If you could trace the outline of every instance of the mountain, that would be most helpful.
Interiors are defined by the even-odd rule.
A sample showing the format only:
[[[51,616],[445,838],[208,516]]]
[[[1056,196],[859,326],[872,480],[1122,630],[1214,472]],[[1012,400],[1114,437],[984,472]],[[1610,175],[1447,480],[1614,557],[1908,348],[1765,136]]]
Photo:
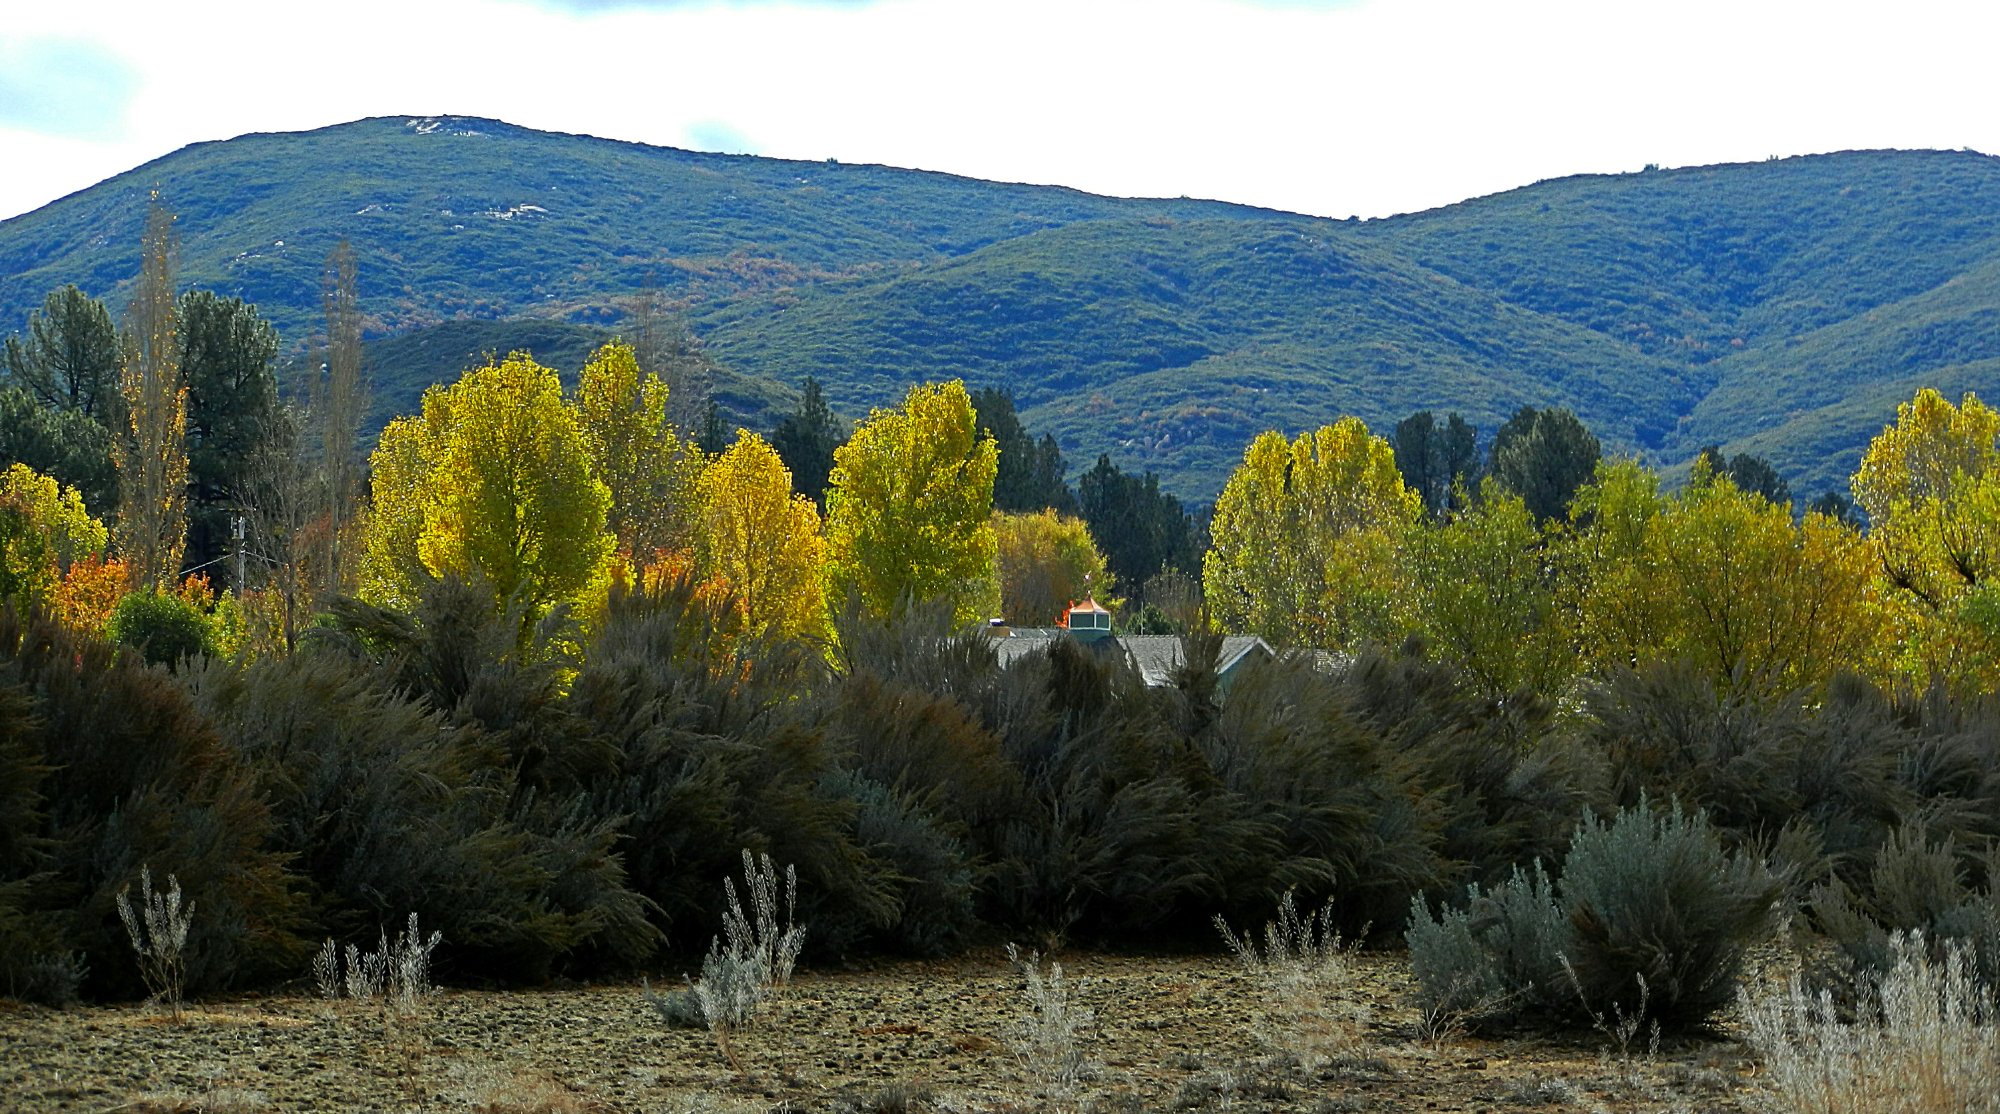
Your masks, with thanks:
[[[1458,410],[1488,431],[1521,405],[1568,405],[1612,448],[1673,468],[1710,443],[1769,456],[1802,495],[1844,486],[1861,448],[1918,386],[2000,391],[2000,160],[1965,152],[1853,152],[1758,163],[1554,180],[1428,212],[1372,221],[1334,221],[1210,201],[1116,198],[892,168],[707,154],[536,131],[469,117],[392,118],[195,145],[0,225],[0,330],[16,328],[51,288],[71,280],[117,304],[135,268],[146,197],[155,188],[180,217],[183,281],[254,300],[301,352],[319,321],[320,264],[339,237],[356,245],[379,419],[414,408],[417,393],[484,352],[526,347],[565,370],[621,326],[629,299],[650,281],[679,308],[726,370],[714,393],[735,420],[767,429],[808,373],[850,417],[896,400],[909,382],[950,377],[1012,388],[1030,426],[1055,432],[1079,467],[1108,451],[1121,465],[1157,468],[1184,497],[1211,498],[1256,431],[1307,428],[1352,411],[1380,430],[1416,409]]]

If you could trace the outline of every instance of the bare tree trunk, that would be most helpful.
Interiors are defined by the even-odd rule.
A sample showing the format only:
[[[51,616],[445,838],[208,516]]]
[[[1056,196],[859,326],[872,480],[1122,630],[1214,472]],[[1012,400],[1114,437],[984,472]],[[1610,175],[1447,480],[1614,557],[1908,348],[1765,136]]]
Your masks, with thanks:
[[[305,416],[294,410],[277,410],[270,415],[250,471],[253,478],[245,495],[250,542],[268,579],[268,588],[279,594],[281,635],[287,653],[296,648],[301,615],[310,615],[317,605],[317,587],[322,574],[321,559],[325,541],[318,533],[327,525],[322,513],[324,490],[304,445]]]
[[[653,274],[649,270],[638,294],[631,301],[633,345],[641,373],[658,376],[668,389],[667,419],[684,438],[695,431],[705,412],[709,395],[712,363],[685,322],[669,311]]]
[[[128,315],[119,388],[128,416],[116,450],[121,500],[117,546],[128,563],[134,588],[170,586],[177,578],[187,530],[188,458],[185,438],[187,390],[179,365],[175,290],[178,244],[171,215],[155,196],[150,205],[143,238],[141,270]]]

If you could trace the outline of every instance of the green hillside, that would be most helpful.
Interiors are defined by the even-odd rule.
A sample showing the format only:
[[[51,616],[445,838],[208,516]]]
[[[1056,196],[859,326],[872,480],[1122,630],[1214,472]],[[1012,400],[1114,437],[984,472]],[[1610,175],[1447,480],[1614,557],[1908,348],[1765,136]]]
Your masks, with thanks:
[[[732,420],[767,429],[809,373],[850,416],[895,400],[910,382],[948,377],[1011,388],[1033,427],[1055,432],[1075,465],[1106,451],[1124,465],[1158,469],[1187,498],[1211,498],[1251,435],[1274,426],[1293,431],[1351,411],[1380,427],[1418,408],[1457,409],[1488,431],[1519,405],[1570,406],[1613,448],[1673,468],[1709,442],[1770,456],[1801,494],[1844,484],[1864,444],[1918,385],[2000,392],[2000,160],[1966,152],[1855,152],[1750,164],[1561,179],[1406,217],[1338,222],[1200,200],[1130,200],[882,167],[714,155],[542,132],[468,118],[382,118],[311,131],[196,145],[0,225],[0,330],[16,329],[49,289],[70,280],[118,305],[135,266],[146,195],[155,187],[180,216],[184,281],[256,301],[303,358],[319,319],[320,263],[339,237],[356,244],[378,419],[413,408],[422,389],[492,351],[526,348],[567,373],[623,323],[623,306],[650,278],[679,307],[725,369],[713,392]]]
[[[184,281],[255,301],[289,338],[302,338],[317,324],[321,263],[340,237],[351,239],[362,263],[361,291],[372,331],[391,332],[456,317],[604,317],[611,300],[632,294],[652,273],[663,289],[694,301],[936,259],[1043,228],[1132,212],[1257,217],[1261,211],[1200,201],[1126,202],[1059,188],[1008,185],[892,168],[699,153],[532,130],[480,118],[375,118],[308,132],[253,135],[191,146],[0,225],[0,321],[15,323],[54,285],[75,281],[96,297],[115,296],[135,271],[146,199],[155,188],[179,216]]]
[[[1353,412],[1378,425],[1424,407],[1457,408],[1490,429],[1521,405],[1567,404],[1618,444],[1634,444],[1652,415],[1685,413],[1707,389],[1703,374],[1556,318],[1529,312],[1406,261],[1327,222],[1283,228],[1232,221],[1093,222],[1037,233],[893,278],[757,299],[710,319],[712,348],[725,363],[751,372],[813,374],[834,385],[833,400],[856,410],[919,378],[963,377],[976,386],[1011,386],[1030,423],[1053,431],[1067,447],[1170,473],[1189,496],[1212,497],[1252,435],[1275,424],[1294,430]]]

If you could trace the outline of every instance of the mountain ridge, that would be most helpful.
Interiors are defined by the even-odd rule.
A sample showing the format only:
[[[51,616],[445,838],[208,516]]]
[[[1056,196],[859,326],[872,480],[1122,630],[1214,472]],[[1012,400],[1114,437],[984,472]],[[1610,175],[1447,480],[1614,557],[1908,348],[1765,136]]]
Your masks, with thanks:
[[[1354,411],[1379,430],[1415,409],[1460,410],[1488,431],[1520,405],[1570,405],[1612,448],[1672,468],[1710,441],[1768,454],[1803,496],[1844,483],[1862,444],[1887,421],[1880,393],[1936,378],[1992,393],[2000,334],[2000,160],[1967,152],[1856,152],[1614,175],[1571,175],[1395,218],[1335,220],[1204,199],[1106,198],[1067,187],[988,182],[938,171],[715,154],[531,129],[472,116],[392,117],[197,143],[0,224],[0,330],[16,329],[48,290],[70,280],[116,303],[135,266],[146,192],[156,183],[181,219],[184,282],[255,301],[298,351],[317,327],[320,264],[336,239],[350,238],[360,255],[363,310],[378,370],[379,415],[412,409],[423,384],[452,375],[465,345],[563,327],[563,351],[616,331],[648,276],[734,375],[718,394],[735,420],[766,429],[808,373],[848,415],[893,402],[910,382],[948,377],[1013,389],[1029,422],[1056,433],[1075,467],[1105,452],[1126,467],[1154,467],[1184,496],[1211,498],[1253,433],[1276,424],[1292,431]],[[492,325],[448,330],[432,345],[410,337],[460,320]]]

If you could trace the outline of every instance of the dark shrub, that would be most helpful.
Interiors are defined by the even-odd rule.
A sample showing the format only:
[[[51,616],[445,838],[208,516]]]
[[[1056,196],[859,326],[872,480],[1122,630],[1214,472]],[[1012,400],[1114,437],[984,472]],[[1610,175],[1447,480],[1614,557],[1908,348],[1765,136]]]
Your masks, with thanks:
[[[1335,679],[1351,715],[1374,731],[1398,760],[1436,830],[1435,847],[1452,884],[1439,893],[1472,883],[1493,887],[1507,881],[1517,863],[1558,858],[1581,814],[1606,802],[1604,763],[1597,749],[1554,730],[1554,707],[1548,699],[1528,691],[1497,700],[1482,695],[1454,666],[1426,659],[1421,641],[1413,639],[1393,653],[1365,646]]]
[[[1270,874],[1273,825],[1215,779],[1198,747],[1172,728],[1159,698],[1124,657],[1087,649],[1065,639],[1056,641],[1047,653],[1030,655],[1007,670],[1004,685],[1040,688],[1040,712],[1002,736],[1007,757],[1023,772],[1027,801],[1022,817],[1005,825],[990,892],[994,919],[1057,938],[1072,930],[1089,937],[1108,938],[1184,926],[1197,933],[1206,913],[1227,902],[1246,879],[1261,880]]]
[[[1351,931],[1371,922],[1387,926],[1416,893],[1442,884],[1447,874],[1439,852],[1438,818],[1415,776],[1415,767],[1384,742],[1376,727],[1355,713],[1347,689],[1303,658],[1248,668],[1199,738],[1206,762],[1221,785],[1244,802],[1247,814],[1267,825],[1257,845],[1268,848],[1260,869],[1235,873],[1245,886],[1231,896],[1252,909],[1269,904],[1271,894],[1296,887],[1310,906],[1338,894],[1340,917]]]
[[[837,953],[872,937],[876,943],[922,955],[941,955],[965,938],[976,922],[973,902],[975,877],[962,843],[946,831],[930,810],[906,794],[854,773],[835,774],[820,784],[823,792],[855,802],[854,838],[857,845],[888,872],[893,911],[891,923],[880,928],[840,916],[844,909],[813,925],[814,934],[828,936],[828,945]]]
[[[412,912],[443,931],[450,946],[440,955],[452,971],[510,981],[533,980],[555,970],[588,966],[582,957],[628,967],[644,962],[658,941],[644,901],[627,886],[617,850],[618,826],[567,803],[521,793],[511,779],[513,761],[474,727],[454,727],[424,703],[384,688],[366,666],[339,655],[304,650],[288,659],[261,659],[240,671],[218,668],[190,673],[190,681],[225,737],[268,787],[277,819],[271,841],[313,885],[325,934],[365,943]]]
[[[1950,836],[1934,841],[1919,824],[1891,833],[1860,885],[1852,888],[1839,878],[1813,888],[1809,906],[1814,921],[1840,949],[1841,963],[1813,972],[1818,979],[1845,994],[1855,993],[1885,975],[1894,966],[1895,954],[1890,942],[1892,933],[1920,930],[1938,960],[1956,945],[1969,948],[1974,976],[1990,989],[2000,991],[2000,900],[1996,900],[1994,871],[2000,850],[1990,846],[1984,856],[1966,855]]]
[[[173,677],[99,641],[73,634],[44,616],[23,620],[0,614],[0,687],[26,693],[33,706],[29,737],[47,774],[40,784],[45,881],[29,888],[24,915],[59,929],[57,952],[78,951],[89,957],[88,991],[136,995],[141,987],[112,898],[148,864],[156,876],[175,875],[198,912],[187,946],[187,986],[191,993],[247,985],[296,971],[305,949],[296,932],[302,926],[304,902],[279,853],[271,848],[272,816],[255,777],[222,742]]]
[[[624,858],[634,889],[656,903],[677,947],[696,952],[722,928],[718,881],[736,871],[744,848],[797,866],[801,921],[841,919],[880,931],[897,916],[889,870],[855,845],[855,801],[820,791],[818,783],[838,772],[821,732],[801,707],[800,694],[823,682],[824,670],[811,648],[793,643],[742,643],[724,636],[729,627],[685,580],[613,593],[564,706],[577,725],[617,758],[611,771],[590,781],[589,798],[593,815],[625,817]],[[806,938],[809,950],[825,949],[816,932]]]

